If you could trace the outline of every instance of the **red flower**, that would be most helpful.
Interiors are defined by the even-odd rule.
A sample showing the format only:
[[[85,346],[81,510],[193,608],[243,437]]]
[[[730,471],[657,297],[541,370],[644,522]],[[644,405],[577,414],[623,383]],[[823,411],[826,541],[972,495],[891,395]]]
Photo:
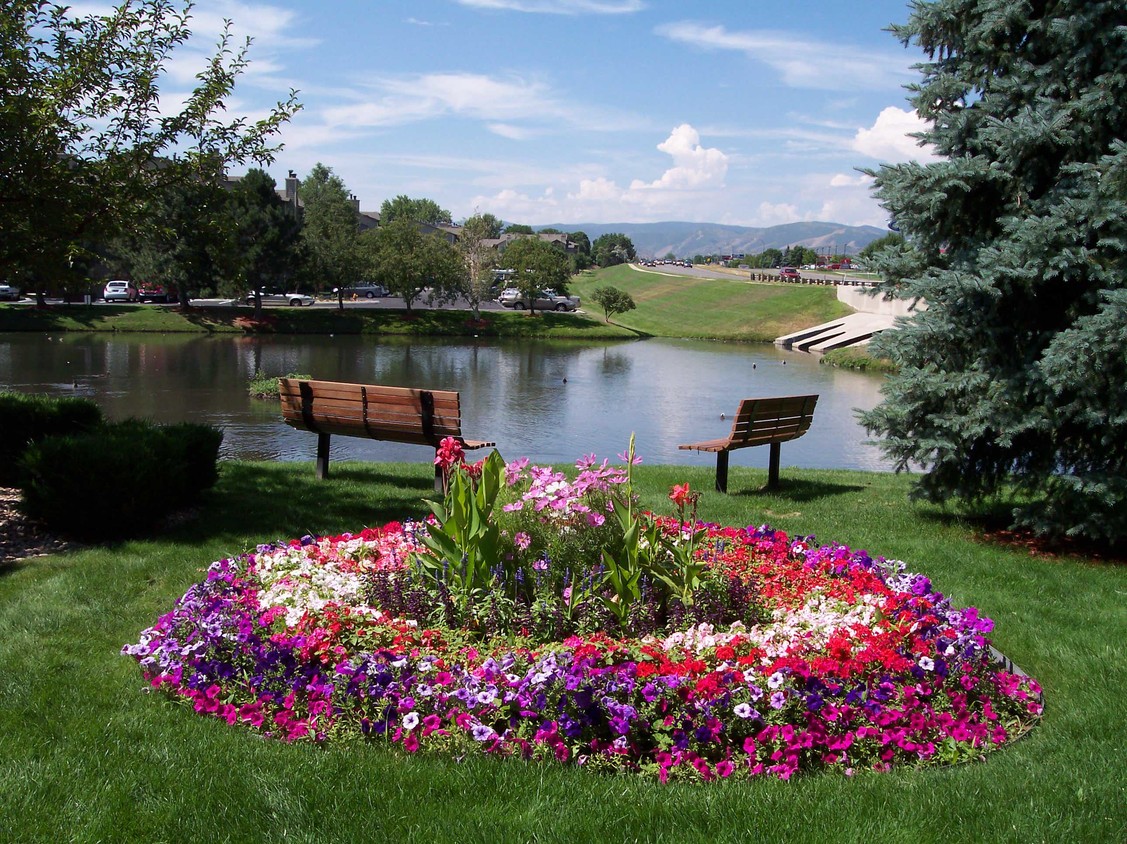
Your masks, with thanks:
[[[689,500],[691,494],[689,483],[674,485],[671,492],[668,497],[677,507],[684,507]]]
[[[452,437],[445,437],[441,441],[436,453],[436,457],[434,463],[446,470],[456,464],[464,461],[464,450],[462,445],[459,441]]]

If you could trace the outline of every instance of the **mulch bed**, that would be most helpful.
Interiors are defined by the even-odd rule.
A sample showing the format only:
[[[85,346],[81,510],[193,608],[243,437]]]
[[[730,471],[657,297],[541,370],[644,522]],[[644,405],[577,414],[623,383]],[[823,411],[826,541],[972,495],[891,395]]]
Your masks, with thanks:
[[[17,489],[0,487],[0,566],[5,566],[22,560],[49,555],[79,548],[81,544],[52,535],[40,524],[28,518],[20,512],[17,506],[21,492]]]

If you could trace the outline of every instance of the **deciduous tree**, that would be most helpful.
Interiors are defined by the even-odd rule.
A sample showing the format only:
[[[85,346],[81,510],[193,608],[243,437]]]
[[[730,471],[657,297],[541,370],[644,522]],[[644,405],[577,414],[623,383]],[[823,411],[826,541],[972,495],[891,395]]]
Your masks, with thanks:
[[[299,193],[303,204],[302,237],[313,291],[328,291],[354,285],[361,272],[361,259],[357,244],[359,229],[356,208],[342,179],[324,164],[318,163],[300,184]]]
[[[188,40],[191,3],[180,0],[133,0],[100,15],[80,16],[65,6],[39,0],[10,0],[0,7],[0,220],[0,277],[25,279],[40,292],[64,275],[92,246],[133,230],[150,196],[164,186],[218,178],[226,164],[249,161],[270,162],[278,149],[268,144],[278,129],[300,107],[293,92],[264,118],[254,123],[225,114],[236,81],[246,68],[248,43],[233,45],[229,22],[210,61],[202,66],[196,87],[177,107],[160,97],[160,85],[177,49]]]
[[[612,286],[596,288],[592,296],[593,300],[605,311],[605,321],[609,322],[612,316],[636,309],[636,304],[630,294]]]
[[[409,313],[413,303],[424,289],[431,288],[440,296],[459,289],[464,277],[465,269],[462,258],[455,246],[441,236],[421,232],[415,221],[400,219],[363,234],[361,238],[365,260],[365,276],[383,284],[392,294],[403,298]]]
[[[534,310],[535,300],[540,291],[547,287],[565,295],[567,283],[570,277],[570,267],[567,255],[557,247],[536,237],[524,237],[509,243],[503,254],[503,263],[514,271],[514,280],[530,304],[530,311]]]
[[[621,233],[608,233],[598,236],[591,246],[592,258],[599,267],[606,267],[633,261],[636,257],[635,247],[629,237]]]
[[[404,195],[399,195],[394,198],[383,202],[380,211],[380,222],[384,225],[399,220],[409,220],[432,225],[448,225],[453,221],[450,212],[442,208],[433,200],[425,198],[411,198]]]

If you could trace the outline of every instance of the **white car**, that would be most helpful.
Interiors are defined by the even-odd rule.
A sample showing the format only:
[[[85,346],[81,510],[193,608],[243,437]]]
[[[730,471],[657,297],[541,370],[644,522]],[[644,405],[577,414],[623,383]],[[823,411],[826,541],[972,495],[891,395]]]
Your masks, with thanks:
[[[314,305],[315,299],[311,296],[296,292],[286,292],[263,289],[259,293],[262,304],[284,304],[296,307]],[[253,305],[255,301],[255,294],[252,290],[246,297],[247,304]]]
[[[0,300],[15,301],[19,301],[22,297],[20,290],[7,284],[0,284]]]
[[[111,301],[117,301],[134,302],[138,300],[138,289],[131,281],[121,280],[111,280],[104,285],[103,294],[103,299],[108,302]]]

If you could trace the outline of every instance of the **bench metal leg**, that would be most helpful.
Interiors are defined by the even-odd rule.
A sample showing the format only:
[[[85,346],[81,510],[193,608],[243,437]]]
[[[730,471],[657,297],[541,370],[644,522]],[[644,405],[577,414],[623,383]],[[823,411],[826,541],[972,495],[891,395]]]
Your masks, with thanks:
[[[768,489],[773,489],[777,487],[779,483],[779,470],[781,450],[781,443],[770,443],[769,474],[767,486]]]
[[[729,451],[717,451],[716,468],[716,488],[719,493],[727,493],[729,458]]]
[[[327,479],[329,473],[328,468],[329,464],[330,434],[321,432],[318,432],[318,437],[317,454],[315,468],[316,479],[323,480]]]
[[[436,463],[435,466],[435,471],[434,488],[436,492],[443,493],[445,492],[444,485],[444,473],[442,467]]]

